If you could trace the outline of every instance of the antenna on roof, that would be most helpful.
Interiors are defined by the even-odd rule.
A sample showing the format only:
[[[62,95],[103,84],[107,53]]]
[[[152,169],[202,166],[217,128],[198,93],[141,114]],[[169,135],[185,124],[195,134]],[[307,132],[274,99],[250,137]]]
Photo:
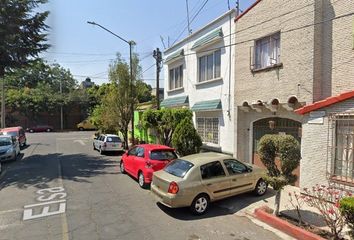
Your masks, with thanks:
[[[231,1],[227,0],[228,10],[230,10],[230,2]]]
[[[166,49],[166,46],[164,42],[164,38],[160,35],[160,38],[163,45],[164,49]]]
[[[239,0],[237,0],[236,3],[236,16],[239,16],[240,12],[240,9]]]
[[[188,0],[186,0],[186,4],[187,16],[188,32],[189,35],[192,34],[192,31],[190,27],[190,23],[189,12]]]

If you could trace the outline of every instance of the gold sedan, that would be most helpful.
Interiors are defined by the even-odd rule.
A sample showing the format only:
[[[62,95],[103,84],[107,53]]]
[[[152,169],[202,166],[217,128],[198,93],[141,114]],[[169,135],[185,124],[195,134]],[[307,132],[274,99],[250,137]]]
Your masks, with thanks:
[[[266,171],[256,166],[249,165],[235,159],[228,155],[210,152],[191,155],[175,160],[169,164],[162,170],[154,172],[151,189],[157,200],[166,206],[173,208],[190,206],[192,213],[199,215],[205,213],[209,206],[209,203],[218,200],[246,192],[252,191],[259,196],[263,195],[267,190],[267,183],[262,179]]]

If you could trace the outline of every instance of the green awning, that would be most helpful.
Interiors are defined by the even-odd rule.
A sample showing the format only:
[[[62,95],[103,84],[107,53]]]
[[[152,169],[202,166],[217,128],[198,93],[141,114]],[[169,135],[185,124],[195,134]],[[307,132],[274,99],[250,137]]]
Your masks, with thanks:
[[[222,28],[218,28],[220,29],[217,29],[212,32],[211,32],[205,36],[199,39],[193,44],[192,49],[195,49],[212,42],[219,39],[222,39],[223,35]]]
[[[171,54],[166,57],[165,62],[169,62],[169,61],[178,59],[179,58],[184,56],[184,49],[182,49],[180,50],[175,52]]]
[[[191,109],[193,111],[209,111],[218,110],[222,109],[221,100],[219,99],[215,99],[217,100],[213,100],[203,101],[195,103]]]
[[[180,97],[176,97],[164,99],[161,103],[160,107],[175,107],[179,106],[188,105],[189,102],[188,97],[189,96],[182,96]]]

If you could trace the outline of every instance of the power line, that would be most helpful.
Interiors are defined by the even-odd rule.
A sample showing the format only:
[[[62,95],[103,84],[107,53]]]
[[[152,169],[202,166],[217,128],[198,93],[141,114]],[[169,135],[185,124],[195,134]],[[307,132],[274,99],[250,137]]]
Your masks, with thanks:
[[[156,63],[155,63],[149,67],[142,72],[142,74],[146,72],[156,65]]]

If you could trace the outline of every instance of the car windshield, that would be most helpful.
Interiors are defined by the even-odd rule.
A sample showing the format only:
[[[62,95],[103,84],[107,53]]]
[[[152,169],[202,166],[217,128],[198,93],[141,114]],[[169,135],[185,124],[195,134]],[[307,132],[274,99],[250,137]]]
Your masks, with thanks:
[[[173,175],[179,177],[183,178],[187,173],[194,165],[186,160],[178,159],[174,161],[173,161],[168,165],[164,168],[164,171]]]
[[[171,149],[172,150],[155,150],[150,153],[150,159],[153,160],[172,160],[177,158],[177,156],[175,152]]]
[[[107,142],[121,142],[121,139],[118,137],[107,137]]]
[[[11,140],[8,138],[0,138],[0,146],[8,146],[12,144]]]
[[[3,135],[16,136],[14,137],[18,136],[18,132],[14,131],[9,131],[8,132],[4,132],[2,133]]]

